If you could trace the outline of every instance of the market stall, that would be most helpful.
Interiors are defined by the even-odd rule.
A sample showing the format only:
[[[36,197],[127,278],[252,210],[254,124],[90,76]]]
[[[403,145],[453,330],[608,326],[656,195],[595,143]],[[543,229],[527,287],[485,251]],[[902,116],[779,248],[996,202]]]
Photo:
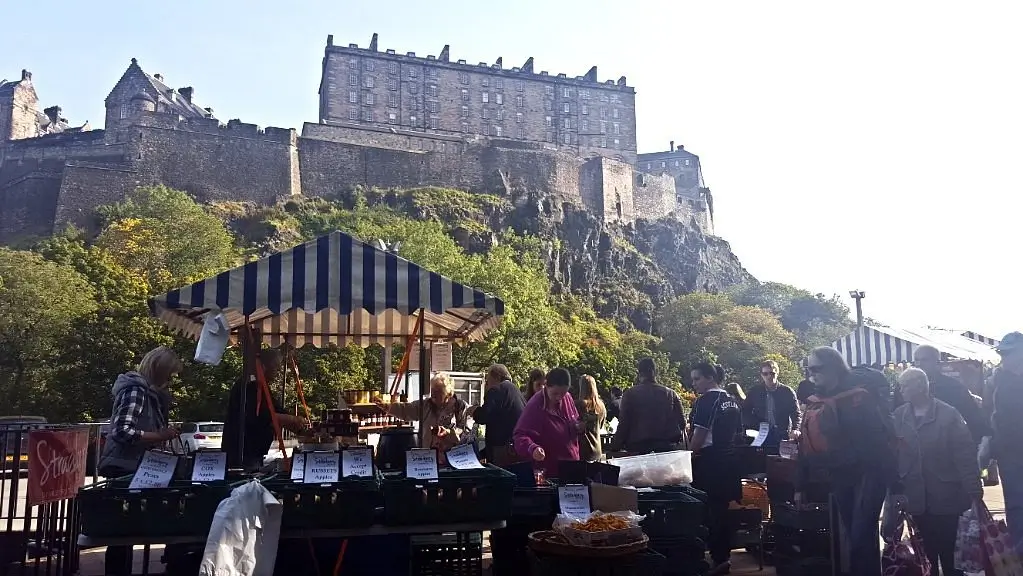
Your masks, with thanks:
[[[850,366],[884,366],[889,364],[912,363],[915,348],[924,345],[932,345],[941,352],[944,360],[957,359],[970,359],[984,362],[997,361],[997,354],[991,345],[955,333],[921,329],[910,330],[887,327],[861,326],[830,345],[840,352]]]
[[[337,231],[325,236],[150,299],[151,312],[174,330],[199,340],[212,317],[244,348],[246,371],[253,370],[270,398],[256,358],[261,346],[400,345],[420,347],[419,374],[429,374],[426,342],[476,342],[498,325],[505,309],[502,301]],[[437,560],[438,553],[447,564],[479,565],[481,546],[473,534],[502,527],[510,512],[514,474],[475,462],[475,454],[467,455],[460,469],[431,450],[403,453],[401,470],[383,475],[372,451],[358,443],[358,422],[325,414],[320,429],[335,440],[332,449],[320,446],[289,461],[278,473],[258,477],[283,506],[280,539],[303,539],[332,540],[340,546],[335,573],[345,557],[358,564],[358,551],[349,546],[349,540],[387,535],[453,533],[455,540],[419,546],[421,562]],[[223,459],[209,453],[179,458],[151,451],[139,467],[158,477],[159,464],[171,469],[157,482],[135,476],[112,480],[83,492],[83,546],[205,543],[217,505],[254,477],[243,472],[224,470]],[[243,398],[243,411],[264,398]]]

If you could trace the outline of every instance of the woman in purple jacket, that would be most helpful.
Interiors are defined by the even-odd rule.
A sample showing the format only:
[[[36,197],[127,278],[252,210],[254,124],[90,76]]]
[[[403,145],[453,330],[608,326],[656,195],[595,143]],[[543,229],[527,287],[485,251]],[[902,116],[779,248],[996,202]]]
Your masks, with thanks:
[[[543,391],[532,396],[526,405],[513,433],[515,449],[521,457],[530,459],[534,463],[534,467],[543,470],[546,476],[557,477],[559,460],[579,460],[580,455],[578,440],[582,427],[575,404],[569,392],[571,377],[568,371],[562,368],[555,368],[548,373]]]

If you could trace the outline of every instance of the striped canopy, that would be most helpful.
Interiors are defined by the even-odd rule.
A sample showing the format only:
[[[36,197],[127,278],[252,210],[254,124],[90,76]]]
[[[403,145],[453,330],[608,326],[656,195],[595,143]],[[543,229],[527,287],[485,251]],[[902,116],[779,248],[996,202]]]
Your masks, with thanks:
[[[286,343],[298,347],[308,344],[318,347],[354,343],[361,345],[402,343],[411,335],[419,315],[424,314],[424,339],[460,342],[481,340],[487,331],[497,326],[504,311],[503,301],[423,268],[394,254],[369,245],[338,231],[305,243],[151,299],[151,312],[175,330],[198,339],[207,312],[223,312],[232,330],[244,324],[246,319],[262,333],[264,342],[274,347]]]
[[[854,330],[849,334],[831,344],[833,348],[837,349],[851,366],[911,363],[915,349],[922,345],[930,345],[938,349],[947,359],[973,359],[983,361],[997,360],[997,355],[992,347],[958,334],[928,330],[908,330],[885,327],[874,327],[864,326]]]
[[[974,332],[970,331],[962,332],[962,336],[963,336],[972,340],[986,344],[992,347],[997,347],[1000,342],[998,339],[993,338]]]

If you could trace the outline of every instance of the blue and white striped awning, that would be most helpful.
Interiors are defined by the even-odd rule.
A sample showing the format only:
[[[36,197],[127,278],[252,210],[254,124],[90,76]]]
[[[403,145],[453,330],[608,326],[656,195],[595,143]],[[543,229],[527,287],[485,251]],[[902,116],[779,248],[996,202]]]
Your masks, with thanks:
[[[963,336],[972,340],[986,344],[992,347],[997,347],[1000,342],[998,339],[991,338],[972,331],[961,332]]]
[[[998,358],[992,347],[955,333],[946,333],[923,329],[917,330],[909,330],[886,327],[876,327],[864,326],[854,330],[849,334],[833,342],[831,346],[839,351],[850,366],[868,365],[881,366],[889,364],[912,363],[915,349],[922,345],[929,345],[939,350],[945,359],[971,359],[983,361],[991,361]]]
[[[505,306],[501,300],[427,270],[392,253],[375,248],[338,231],[151,299],[151,312],[175,330],[198,339],[206,313],[223,311],[232,330],[248,321],[257,327],[267,345],[276,346],[285,343],[298,347],[309,344],[319,347],[329,344],[387,345],[404,341],[412,334],[418,316],[423,313],[425,339],[460,342],[477,341],[499,324]]]

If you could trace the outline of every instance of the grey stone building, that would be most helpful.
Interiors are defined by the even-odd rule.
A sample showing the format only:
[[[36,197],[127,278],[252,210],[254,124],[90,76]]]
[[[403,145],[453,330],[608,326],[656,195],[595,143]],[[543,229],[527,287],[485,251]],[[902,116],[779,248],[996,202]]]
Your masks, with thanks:
[[[65,132],[79,132],[90,128],[87,122],[81,126],[71,127],[63,116],[60,106],[52,106],[40,111],[38,97],[32,82],[32,73],[27,70],[22,70],[20,80],[12,81],[0,80],[0,143],[12,140],[17,140]]]
[[[635,89],[627,85],[625,77],[599,82],[595,65],[582,77],[535,71],[532,56],[520,66],[505,68],[502,57],[491,63],[470,64],[465,60],[450,61],[448,45],[438,55],[418,56],[413,52],[402,54],[390,49],[378,51],[378,36],[374,34],[368,47],[334,45],[332,36],[327,37],[319,95],[319,123],[329,125],[370,127],[464,137],[468,135],[540,143],[582,157],[603,156],[634,164],[636,157]]]
[[[699,156],[686,150],[683,145],[676,146],[674,141],[671,141],[667,151],[639,154],[636,161],[636,170],[655,175],[669,175],[674,179],[678,204],[689,204],[691,212],[696,214],[705,213],[705,222],[701,222],[710,233],[713,229],[713,198],[709,188],[705,186]]]

